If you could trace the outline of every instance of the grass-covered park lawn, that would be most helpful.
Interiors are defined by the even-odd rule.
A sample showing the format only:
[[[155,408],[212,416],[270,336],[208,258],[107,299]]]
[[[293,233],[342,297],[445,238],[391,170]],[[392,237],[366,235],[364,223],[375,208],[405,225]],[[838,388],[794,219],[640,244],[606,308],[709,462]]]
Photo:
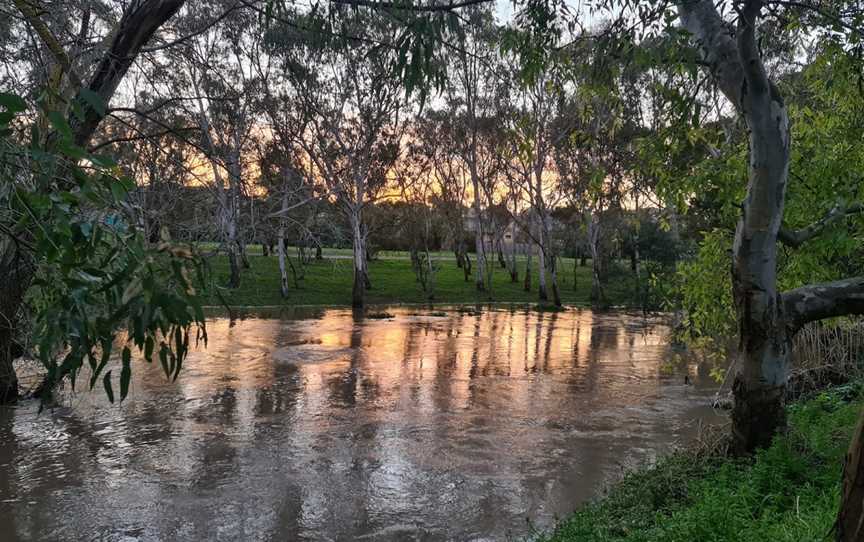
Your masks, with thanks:
[[[829,535],[839,506],[842,463],[863,402],[860,383],[831,389],[807,401],[790,405],[790,432],[776,438],[771,446],[749,461],[700,456],[684,452],[665,458],[656,467],[629,474],[602,498],[582,508],[560,524],[555,532],[540,538],[541,542],[602,542],[781,541],[795,542],[834,539]]]
[[[235,290],[219,289],[229,304],[239,306],[350,305],[353,275],[351,259],[327,257],[325,252],[325,259],[312,262],[303,269],[299,287],[295,286],[289,271],[290,294],[287,299],[280,296],[278,258],[250,255],[250,268],[242,270],[240,289]],[[491,292],[477,292],[473,281],[465,282],[463,272],[452,259],[442,259],[438,264],[433,303],[512,302],[537,302],[537,280],[536,259],[532,279],[532,291],[526,292],[523,287],[524,264],[520,265],[520,283],[511,283],[509,274],[496,264]],[[395,253],[369,262],[369,272],[373,288],[367,292],[367,303],[372,304],[423,303],[429,302],[416,278],[406,254]],[[560,293],[565,304],[588,304],[591,284],[590,266],[576,268],[575,289],[573,260],[565,259],[559,271]],[[625,271],[619,270],[609,278],[605,293],[610,305],[626,305],[633,296],[635,286],[633,277]],[[226,285],[228,276],[228,262],[225,256],[220,255],[209,258],[212,280],[215,285]],[[209,304],[219,304],[218,296],[211,294]]]

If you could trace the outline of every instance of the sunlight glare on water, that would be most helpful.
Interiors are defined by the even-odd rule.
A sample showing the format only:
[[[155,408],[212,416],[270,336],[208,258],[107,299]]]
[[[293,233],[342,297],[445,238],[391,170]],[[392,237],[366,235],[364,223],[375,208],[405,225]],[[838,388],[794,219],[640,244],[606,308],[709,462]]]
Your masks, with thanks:
[[[191,354],[178,381],[168,382],[157,365],[136,364],[129,398],[120,406],[109,404],[100,391],[66,394],[56,408],[38,413],[38,405],[30,401],[0,412],[0,530],[3,540],[503,540],[548,528],[627,468],[650,462],[677,442],[693,437],[696,420],[715,422],[721,418],[706,407],[714,384],[685,362],[669,370],[668,329],[661,320],[621,312],[599,313],[578,309],[547,313],[516,309],[487,310],[478,315],[451,310],[444,314],[392,308],[393,319],[362,319],[345,309],[320,310],[308,318],[249,318],[232,325],[224,318],[209,322],[209,346]],[[695,385],[683,383],[688,370]]]

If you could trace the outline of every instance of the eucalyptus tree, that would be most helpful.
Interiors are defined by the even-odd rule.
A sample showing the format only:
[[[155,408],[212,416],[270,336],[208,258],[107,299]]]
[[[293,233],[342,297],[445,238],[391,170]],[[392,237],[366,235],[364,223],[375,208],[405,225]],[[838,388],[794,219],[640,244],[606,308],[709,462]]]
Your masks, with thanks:
[[[430,171],[439,189],[432,202],[438,213],[443,216],[454,254],[457,267],[463,270],[465,282],[470,282],[472,273],[472,265],[466,242],[465,203],[468,199],[470,177],[465,170],[464,163],[460,160],[456,150],[458,144],[455,140],[458,136],[453,130],[446,110],[427,110],[413,121],[415,138],[414,152],[422,154],[430,163]]]
[[[316,187],[311,180],[310,172],[303,162],[299,152],[287,152],[278,138],[270,141],[262,153],[259,164],[260,175],[259,188],[266,191],[265,221],[269,225],[275,223],[275,238],[280,274],[280,294],[286,299],[289,295],[288,267],[293,272],[295,287],[298,282],[297,272],[287,253],[290,229],[297,232],[296,239],[308,236],[310,232],[310,223],[318,212],[316,201]],[[301,257],[299,264],[303,264]]]
[[[269,77],[269,59],[263,50],[263,36],[255,14],[247,10],[236,10],[229,13],[217,24],[196,32],[210,13],[202,4],[185,12],[178,23],[182,30],[192,35],[182,43],[163,52],[161,56],[166,63],[181,68],[169,75],[168,91],[171,97],[179,97],[187,114],[197,124],[200,142],[196,142],[197,149],[204,154],[211,170],[211,178],[204,181],[211,190],[218,207],[217,219],[219,238],[229,260],[230,274],[227,285],[231,288],[240,287],[241,265],[249,266],[245,256],[246,241],[241,218],[243,200],[251,201],[252,182],[250,170],[257,125],[261,123],[260,102]],[[158,67],[165,72],[165,66]]]
[[[154,251],[143,247],[140,233],[123,220],[128,183],[113,176],[111,162],[86,152],[124,76],[155,32],[183,6],[183,0],[140,0],[126,4],[93,5],[85,2],[74,12],[46,12],[37,2],[15,0],[16,22],[9,35],[34,43],[30,97],[41,96],[38,109],[9,94],[2,94],[2,151],[4,155],[0,193],[0,272],[4,278],[0,288],[0,402],[16,400],[19,391],[13,365],[20,314],[34,284],[39,286],[32,330],[40,358],[47,367],[49,385],[69,375],[73,380],[86,359],[92,365],[91,387],[104,368],[118,327],[128,327],[131,341],[150,359],[155,347],[175,375],[185,354],[190,326],[196,321],[203,327],[203,315],[191,312],[196,300],[183,271],[183,254],[166,243]],[[172,307],[159,317],[144,320],[145,296],[159,295]],[[122,398],[128,390],[131,350],[126,345],[120,379]],[[110,370],[102,378],[107,392],[113,398]],[[70,27],[78,29],[74,40],[64,39]],[[172,268],[168,260],[175,260],[176,277],[163,272]],[[93,167],[85,171],[77,163],[85,158]],[[146,257],[157,267],[141,265]]]
[[[616,7],[623,7],[627,17],[642,17],[646,35],[659,30],[688,37],[697,58],[684,64],[703,67],[747,130],[746,185],[733,240],[731,286],[738,331],[737,367],[733,387],[735,402],[732,414],[734,449],[742,454],[766,445],[786,423],[785,390],[790,371],[792,338],[808,322],[844,315],[864,313],[864,278],[858,277],[800,286],[782,291],[778,282],[778,249],[781,244],[795,248],[820,235],[827,227],[861,210],[855,202],[839,202],[808,226],[794,230],[783,227],[787,189],[790,184],[790,164],[794,147],[788,107],[776,74],[788,73],[791,61],[787,56],[770,65],[760,41],[790,46],[797,41],[795,33],[807,27],[852,51],[860,38],[859,11],[852,6],[746,0],[731,2],[696,0],[682,3],[622,1],[606,2]],[[680,23],[678,29],[660,21]]]
[[[578,125],[578,111],[573,110],[564,96],[568,86],[565,56],[553,54],[542,68],[514,80],[510,98],[516,109],[508,128],[512,146],[520,164],[515,167],[528,174],[511,176],[511,182],[515,181],[529,206],[531,223],[524,228],[539,250],[538,281],[538,296],[542,302],[551,298],[556,305],[561,305],[557,276],[557,251],[553,242],[551,210],[564,201],[565,192],[559,188],[560,175],[555,173],[554,149],[568,138]]]
[[[322,44],[288,43],[283,49],[283,55],[302,55],[304,66],[294,65],[292,79],[297,88],[307,129],[295,139],[313,168],[313,176],[320,178],[347,218],[351,229],[354,274],[352,293],[352,306],[363,307],[365,291],[371,287],[367,259],[368,226],[364,220],[364,210],[382,195],[388,183],[389,171],[399,156],[401,139],[405,126],[403,118],[407,98],[401,80],[392,73],[399,59],[395,50],[352,40],[331,40]],[[379,41],[394,40],[399,28],[391,21],[344,9],[339,20],[340,33],[352,35],[361,33]]]
[[[426,299],[430,301],[434,300],[436,288],[436,276],[440,265],[433,259],[432,251],[436,235],[436,226],[440,219],[434,205],[436,201],[441,201],[442,187],[435,174],[435,157],[429,155],[421,133],[416,133],[412,130],[408,135],[404,157],[396,163],[393,172],[403,211],[399,226],[401,231],[410,239],[408,248],[414,273]],[[418,126],[417,132],[422,132],[422,126]]]
[[[796,247],[820,234],[828,224],[858,210],[860,206],[839,204],[810,226],[792,231],[783,228],[785,194],[788,185],[792,138],[786,104],[777,85],[769,76],[758,42],[758,28],[765,4],[758,0],[749,0],[738,7],[736,27],[734,36],[720,11],[711,1],[704,1],[681,4],[678,9],[682,25],[693,37],[714,81],[747,124],[749,135],[748,185],[736,231],[733,249],[732,285],[739,326],[739,364],[734,386],[733,433],[736,449],[743,452],[768,444],[776,431],[785,425],[784,397],[791,361],[791,342],[796,332],[807,322],[843,315],[864,313],[864,277],[803,286],[780,293],[777,282],[778,243]]]
[[[475,285],[479,292],[489,288],[487,273],[488,262],[485,249],[486,223],[483,200],[493,178],[496,162],[491,144],[490,121],[495,118],[496,100],[500,86],[495,69],[496,57],[497,30],[490,6],[480,5],[466,9],[463,16],[466,20],[465,30],[457,44],[457,49],[449,66],[450,80],[446,95],[448,106],[457,136],[451,142],[455,143],[459,158],[465,164],[471,183],[476,258]]]

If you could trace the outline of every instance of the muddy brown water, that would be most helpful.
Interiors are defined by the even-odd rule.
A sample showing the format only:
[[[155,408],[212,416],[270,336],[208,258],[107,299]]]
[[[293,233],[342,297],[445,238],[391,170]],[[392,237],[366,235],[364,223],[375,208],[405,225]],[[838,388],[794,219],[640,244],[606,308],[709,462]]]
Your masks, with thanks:
[[[209,348],[192,353],[178,381],[167,381],[158,365],[136,364],[130,396],[122,405],[110,405],[100,392],[65,394],[57,407],[41,412],[33,401],[0,411],[0,540],[519,540],[551,526],[629,468],[649,464],[673,446],[694,437],[697,421],[717,422],[720,416],[706,407],[714,385],[691,364],[674,362],[664,321],[621,312],[599,313],[577,309],[552,314],[515,309],[486,310],[481,314],[425,312],[392,308],[393,319],[358,319],[348,310],[320,310],[309,318],[250,318],[234,323],[218,318],[209,323]]]

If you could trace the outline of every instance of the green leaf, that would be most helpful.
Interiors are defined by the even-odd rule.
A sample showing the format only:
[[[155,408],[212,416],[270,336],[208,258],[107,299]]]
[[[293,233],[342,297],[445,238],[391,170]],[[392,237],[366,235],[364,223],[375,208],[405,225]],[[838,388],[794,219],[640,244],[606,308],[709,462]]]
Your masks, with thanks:
[[[114,402],[114,396],[113,389],[110,378],[111,376],[111,372],[110,370],[103,376],[103,385],[107,396],[109,400],[113,405]]]
[[[104,100],[95,92],[87,88],[83,88],[79,93],[79,97],[97,113],[101,117],[105,115],[106,109]]]
[[[13,113],[24,112],[27,108],[27,104],[22,98],[14,94],[4,92],[0,92],[0,106],[2,106],[8,111]]]
[[[122,357],[122,366],[120,378],[120,393],[121,401],[127,397],[131,375],[131,352],[128,346],[123,348]]]
[[[64,139],[72,141],[72,133],[71,128],[65,117],[60,113],[56,111],[49,111],[46,116],[55,130],[57,130]]]

